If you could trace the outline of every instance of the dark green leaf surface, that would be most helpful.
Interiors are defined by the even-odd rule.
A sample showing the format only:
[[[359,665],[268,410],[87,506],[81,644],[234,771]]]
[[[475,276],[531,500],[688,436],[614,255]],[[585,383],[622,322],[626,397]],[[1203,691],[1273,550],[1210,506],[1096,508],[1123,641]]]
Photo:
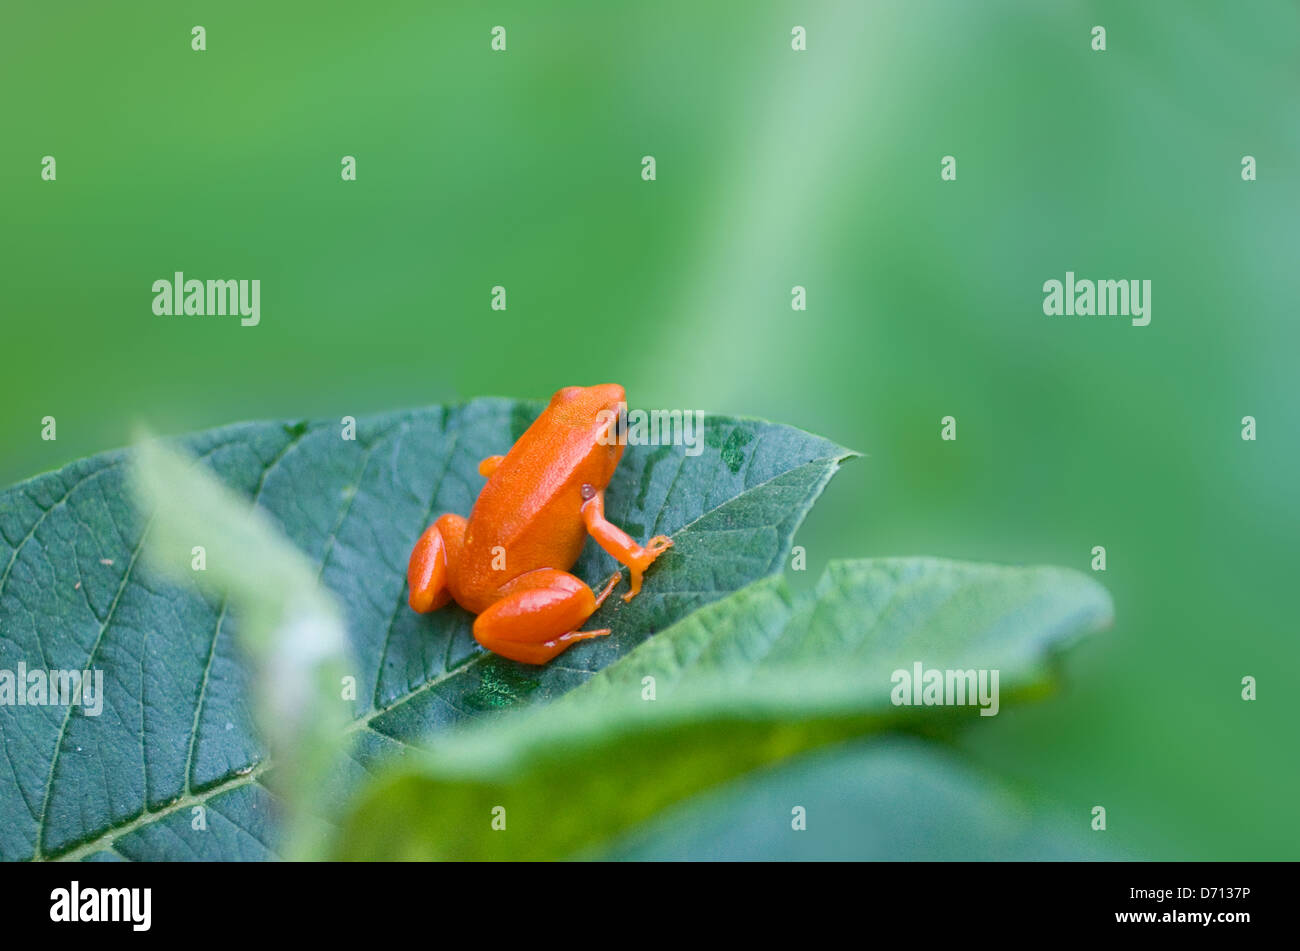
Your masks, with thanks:
[[[921,662],[926,669],[997,670],[1001,705],[1036,694],[1050,687],[1053,656],[1080,636],[1110,623],[1113,608],[1106,590],[1081,573],[1061,569],[964,564],[925,557],[832,563],[815,592],[795,597],[783,577],[766,578],[681,620],[552,705],[428,740],[428,751],[414,751],[372,786],[345,827],[340,854],[350,857],[551,859],[602,848],[675,802],[750,770],[837,739],[891,729],[923,730],[960,717],[973,728],[992,721],[973,706],[899,706],[892,703],[893,671]],[[507,832],[492,830],[489,818],[497,805],[507,810]]]
[[[428,522],[444,511],[467,513],[484,480],[476,473],[480,458],[505,451],[535,416],[541,405],[486,398],[460,406],[393,413],[359,421],[356,441],[341,440],[339,424],[247,423],[189,437],[182,443],[230,487],[254,501],[310,560],[344,609],[357,686],[352,766],[338,776],[340,795],[365,774],[376,756],[417,737],[485,712],[558,696],[688,612],[781,567],[796,527],[848,452],[802,431],[760,421],[708,417],[705,453],[692,458],[680,447],[629,447],[609,491],[607,514],[633,535],[672,534],[676,544],[647,574],[644,592],[629,605],[613,597],[595,620],[615,630],[611,637],[578,645],[546,668],[525,667],[484,653],[470,637],[471,616],[454,608],[419,617],[405,606],[405,564],[411,545]],[[88,718],[78,708],[0,705],[0,858],[271,858],[275,803],[261,780],[271,765],[252,726],[248,669],[232,638],[239,620],[197,587],[166,583],[138,560],[150,517],[134,512],[125,486],[127,453],[116,452],[88,458],[0,493],[0,668],[103,669],[106,695],[102,716]],[[593,582],[613,569],[607,555],[590,543],[574,571]],[[207,808],[207,832],[191,830],[191,808]]]

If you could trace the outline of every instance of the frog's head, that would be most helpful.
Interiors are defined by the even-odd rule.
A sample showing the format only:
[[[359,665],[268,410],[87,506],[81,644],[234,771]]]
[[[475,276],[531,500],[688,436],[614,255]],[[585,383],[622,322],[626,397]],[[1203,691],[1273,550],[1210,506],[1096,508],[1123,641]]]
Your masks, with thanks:
[[[608,383],[588,387],[570,386],[557,391],[552,398],[548,410],[577,436],[575,443],[586,447],[586,458],[583,463],[584,480],[602,489],[607,485],[623,454],[626,419],[626,398],[624,388],[618,384]]]

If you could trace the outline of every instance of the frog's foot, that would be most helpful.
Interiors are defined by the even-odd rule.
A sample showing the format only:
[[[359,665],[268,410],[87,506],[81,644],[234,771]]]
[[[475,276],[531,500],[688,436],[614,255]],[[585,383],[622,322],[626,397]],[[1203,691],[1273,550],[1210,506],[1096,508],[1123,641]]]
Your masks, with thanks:
[[[621,573],[613,574],[598,597],[584,582],[567,572],[547,567],[523,574],[501,588],[502,597],[478,616],[473,627],[474,638],[485,648],[513,660],[530,664],[544,664],[578,641],[610,634],[609,628],[587,631],[577,630],[608,596],[621,578]]]
[[[587,497],[580,510],[589,533],[605,551],[630,569],[631,578],[630,589],[622,598],[626,603],[637,595],[641,589],[642,575],[661,554],[673,545],[672,539],[664,535],[658,535],[649,540],[646,546],[642,546],[620,528],[607,520],[604,513],[604,491],[598,491]]]
[[[446,584],[453,564],[460,557],[467,521],[461,516],[449,513],[443,515],[423,533],[413,548],[408,564],[409,603],[412,609],[421,613],[430,612],[446,604],[452,598]]]
[[[475,637],[481,645],[494,652],[519,662],[536,665],[545,664],[561,653],[574,643],[586,639],[609,635],[612,631],[606,628],[589,631],[571,631],[553,640],[537,644],[532,644],[498,638],[490,634],[476,632]]]
[[[664,535],[659,535],[650,539],[646,546],[632,553],[628,562],[631,576],[630,590],[621,597],[627,603],[638,594],[641,588],[642,575],[661,554],[673,545],[672,539]]]

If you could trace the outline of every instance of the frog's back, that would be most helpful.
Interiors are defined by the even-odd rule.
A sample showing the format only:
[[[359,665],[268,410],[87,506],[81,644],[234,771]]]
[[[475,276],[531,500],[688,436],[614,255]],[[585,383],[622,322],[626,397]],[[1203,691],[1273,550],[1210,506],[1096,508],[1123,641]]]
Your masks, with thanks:
[[[587,536],[581,513],[583,471],[590,449],[580,443],[543,438],[546,433],[532,433],[531,427],[500,463],[478,497],[469,517],[454,593],[459,604],[477,612],[495,600],[494,594],[503,584],[524,573],[546,566],[568,571],[579,557]]]

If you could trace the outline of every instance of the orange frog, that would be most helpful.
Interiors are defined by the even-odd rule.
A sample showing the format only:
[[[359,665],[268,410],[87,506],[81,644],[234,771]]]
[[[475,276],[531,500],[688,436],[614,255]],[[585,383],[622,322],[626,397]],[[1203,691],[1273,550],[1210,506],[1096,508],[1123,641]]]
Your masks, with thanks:
[[[622,579],[617,571],[598,594],[570,572],[589,536],[631,572],[630,590],[622,597],[628,602],[640,591],[643,573],[673,542],[666,535],[655,536],[644,547],[604,517],[604,494],[625,448],[612,433],[625,401],[624,387],[616,384],[562,388],[505,456],[491,456],[479,463],[479,473],[488,478],[468,517],[444,513],[420,536],[408,564],[409,603],[416,612],[431,612],[452,600],[477,615],[473,635],[483,647],[519,662],[545,664],[577,641],[609,634],[609,629],[578,631]]]

